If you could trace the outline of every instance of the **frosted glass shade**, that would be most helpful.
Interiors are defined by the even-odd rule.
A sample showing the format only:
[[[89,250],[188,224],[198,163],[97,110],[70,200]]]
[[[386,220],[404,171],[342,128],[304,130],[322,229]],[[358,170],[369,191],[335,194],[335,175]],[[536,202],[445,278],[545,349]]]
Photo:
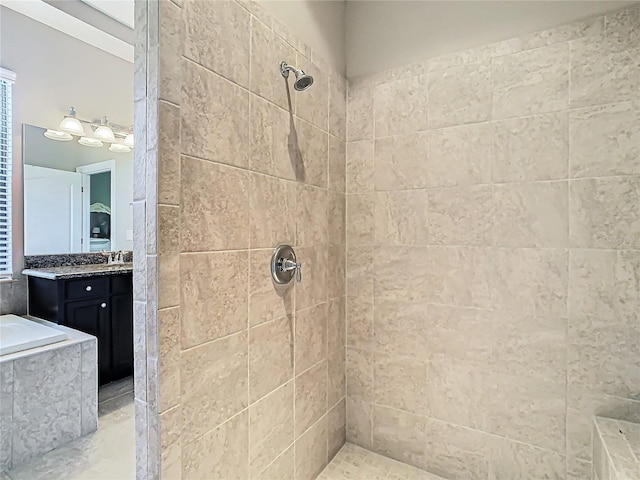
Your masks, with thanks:
[[[103,146],[103,142],[97,139],[89,137],[81,137],[78,141],[78,143],[84,146],[86,146],[94,148],[99,148]]]
[[[117,143],[113,143],[109,148],[109,152],[110,151],[118,153],[127,153],[131,151],[131,148],[125,145]]]
[[[95,130],[94,134],[94,138],[103,141],[111,143],[115,141],[115,137],[113,131],[109,126],[105,125],[101,125]]]
[[[85,134],[84,129],[80,121],[74,117],[69,116],[65,116],[65,117],[62,121],[59,126],[59,130],[66,133],[78,136],[82,136]]]
[[[48,129],[44,132],[44,136],[47,138],[57,141],[68,141],[72,140],[73,136],[68,133],[62,132],[61,131]]]
[[[123,144],[128,147],[132,148],[134,145],[134,137],[132,133],[129,133],[125,138]]]

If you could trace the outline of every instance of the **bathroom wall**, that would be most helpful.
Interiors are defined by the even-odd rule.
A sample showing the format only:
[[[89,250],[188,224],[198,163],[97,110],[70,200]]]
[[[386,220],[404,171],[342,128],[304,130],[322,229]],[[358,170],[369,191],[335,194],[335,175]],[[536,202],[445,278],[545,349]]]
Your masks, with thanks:
[[[136,87],[135,224],[134,269],[138,478],[314,478],[345,440],[344,316],[346,83],[318,55],[252,2],[183,0],[179,1],[136,2],[136,25],[147,25],[148,30],[138,32],[136,59]],[[268,267],[273,248],[282,242],[293,245],[302,265],[302,283],[275,289]],[[297,94],[278,72],[281,60],[298,65],[316,78],[312,89]]]
[[[347,440],[452,479],[591,478],[591,427],[594,414],[640,421],[640,324],[638,317],[640,274],[640,7],[635,8],[349,81],[346,189],[347,193]]]

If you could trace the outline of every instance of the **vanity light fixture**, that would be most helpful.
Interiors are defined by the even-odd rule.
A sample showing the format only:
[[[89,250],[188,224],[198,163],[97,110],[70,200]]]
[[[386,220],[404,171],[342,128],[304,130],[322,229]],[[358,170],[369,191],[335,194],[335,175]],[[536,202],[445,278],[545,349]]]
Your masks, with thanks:
[[[95,148],[99,148],[103,146],[104,144],[103,142],[97,139],[89,137],[81,137],[78,141],[78,143],[84,146]]]
[[[109,125],[108,121],[107,116],[103,116],[99,127],[95,130],[94,135],[96,139],[110,143],[115,142],[115,136],[113,131]]]
[[[73,138],[71,134],[67,133],[61,131],[48,129],[44,132],[44,136],[50,139],[57,141],[63,141],[63,142],[72,140]]]
[[[134,136],[132,131],[134,127],[130,127],[129,132],[124,139],[123,144],[128,147],[133,148],[134,144]]]
[[[110,151],[118,153],[127,153],[131,151],[130,147],[124,144],[116,143],[112,143],[109,148],[109,152]]]
[[[68,113],[62,121],[59,126],[59,130],[66,133],[78,136],[82,136],[85,135],[84,129],[81,122],[76,118],[76,112],[73,106],[69,109]]]

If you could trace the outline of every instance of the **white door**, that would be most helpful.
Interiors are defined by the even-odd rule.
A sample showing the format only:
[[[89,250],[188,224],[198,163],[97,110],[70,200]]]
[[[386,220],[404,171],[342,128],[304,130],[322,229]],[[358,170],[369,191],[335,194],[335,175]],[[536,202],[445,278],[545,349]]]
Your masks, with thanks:
[[[35,166],[24,165],[25,230],[25,255],[71,253],[82,252],[82,174],[78,173]]]

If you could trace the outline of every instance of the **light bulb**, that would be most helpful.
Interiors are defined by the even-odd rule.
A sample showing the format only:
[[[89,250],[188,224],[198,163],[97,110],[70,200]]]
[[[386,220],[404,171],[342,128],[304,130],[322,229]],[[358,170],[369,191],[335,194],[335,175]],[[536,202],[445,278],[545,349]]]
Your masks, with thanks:
[[[73,138],[70,134],[56,130],[53,130],[49,129],[44,132],[44,136],[47,138],[57,141],[69,141]]]
[[[63,132],[78,136],[82,136],[85,134],[84,129],[80,121],[76,117],[76,113],[74,107],[70,107],[68,114],[62,121],[59,126],[59,130]]]
[[[88,137],[81,137],[78,141],[78,143],[84,146],[95,148],[99,148],[103,146],[103,142],[94,138]]]
[[[115,141],[115,136],[112,130],[108,125],[108,120],[106,116],[104,116],[101,121],[101,125],[95,130],[94,134],[94,138],[111,143]]]

